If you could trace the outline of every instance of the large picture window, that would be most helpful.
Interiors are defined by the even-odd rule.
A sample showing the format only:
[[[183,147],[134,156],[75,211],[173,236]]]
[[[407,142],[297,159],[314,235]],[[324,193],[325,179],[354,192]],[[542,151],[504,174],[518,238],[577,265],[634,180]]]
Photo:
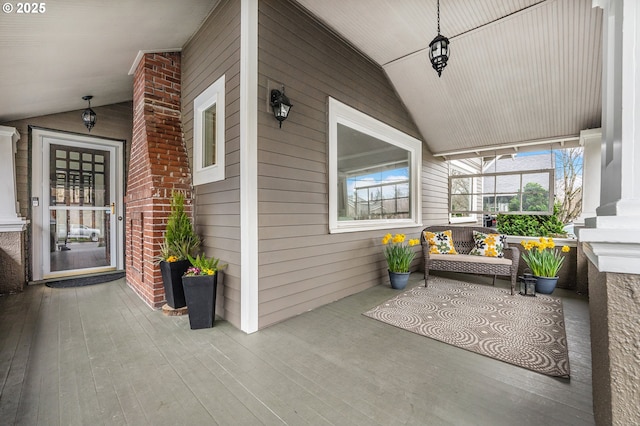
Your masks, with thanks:
[[[553,180],[554,174],[552,170],[525,171],[517,173],[513,172],[475,174],[471,175],[454,174],[450,175],[450,212],[451,216],[460,215],[467,215],[475,213],[495,214],[499,213],[522,214],[551,214],[553,210],[553,199],[554,195]],[[470,183],[475,179],[482,179],[482,191],[477,191]],[[480,196],[482,200],[482,209],[477,208],[470,200]]]
[[[409,226],[417,226],[421,223],[419,177],[422,142],[331,98],[329,102],[330,190],[330,232],[341,232]]]
[[[193,181],[195,186],[225,179],[225,77],[222,76],[194,100],[194,143],[193,150],[194,154]]]

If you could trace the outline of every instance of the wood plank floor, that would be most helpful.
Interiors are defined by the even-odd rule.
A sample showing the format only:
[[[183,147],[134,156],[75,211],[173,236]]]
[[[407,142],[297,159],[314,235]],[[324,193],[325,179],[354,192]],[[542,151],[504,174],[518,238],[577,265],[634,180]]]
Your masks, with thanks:
[[[363,316],[363,312],[393,296],[396,291],[381,285],[312,311],[248,336],[222,320],[211,329],[190,331],[187,317],[168,317],[147,307],[121,280],[109,283],[72,289],[51,289],[41,285],[31,286],[22,294],[0,297],[0,423],[26,425],[216,425],[544,425],[593,425],[588,304],[587,299],[558,289],[554,295],[563,297],[571,370],[571,380],[549,377],[407,332]],[[413,273],[412,284],[417,286],[421,273]]]

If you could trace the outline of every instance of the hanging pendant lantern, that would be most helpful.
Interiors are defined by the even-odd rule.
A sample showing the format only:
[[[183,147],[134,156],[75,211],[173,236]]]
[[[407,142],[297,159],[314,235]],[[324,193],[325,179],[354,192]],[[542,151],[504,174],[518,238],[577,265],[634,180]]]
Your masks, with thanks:
[[[449,42],[448,38],[440,34],[440,19],[439,0],[437,0],[437,28],[438,34],[431,42],[429,45],[429,56],[432,66],[437,72],[439,77],[441,76],[442,70],[446,67],[449,56]]]
[[[89,95],[81,97],[83,100],[88,101],[88,108],[83,111],[82,116],[82,120],[84,124],[87,128],[89,132],[95,125],[97,118],[96,114],[91,108],[90,102],[93,96]]]

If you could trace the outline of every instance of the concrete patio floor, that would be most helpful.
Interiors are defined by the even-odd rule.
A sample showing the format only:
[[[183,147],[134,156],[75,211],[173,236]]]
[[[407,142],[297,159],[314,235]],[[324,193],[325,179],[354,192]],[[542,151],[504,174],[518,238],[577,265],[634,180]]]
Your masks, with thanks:
[[[190,330],[187,317],[169,317],[147,307],[121,279],[110,283],[67,289],[52,289],[42,285],[29,286],[24,293],[0,297],[0,423],[32,425],[216,425],[306,425],[593,425],[588,300],[574,293],[557,289],[554,295],[563,298],[571,371],[571,380],[553,378],[479,355],[378,322],[360,314],[396,294],[390,287],[380,285],[247,336],[225,321],[217,320],[213,329]],[[421,282],[422,273],[412,273],[412,286]],[[491,282],[480,277],[456,276],[475,282]]]

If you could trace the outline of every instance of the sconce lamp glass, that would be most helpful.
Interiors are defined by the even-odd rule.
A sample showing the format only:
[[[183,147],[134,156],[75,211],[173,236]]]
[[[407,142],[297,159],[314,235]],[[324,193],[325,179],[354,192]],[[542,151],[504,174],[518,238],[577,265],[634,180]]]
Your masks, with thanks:
[[[270,104],[273,110],[274,116],[279,122],[279,126],[281,129],[282,122],[287,119],[291,108],[293,106],[290,102],[289,98],[284,94],[284,87],[282,92],[276,89],[271,90],[270,97]]]

